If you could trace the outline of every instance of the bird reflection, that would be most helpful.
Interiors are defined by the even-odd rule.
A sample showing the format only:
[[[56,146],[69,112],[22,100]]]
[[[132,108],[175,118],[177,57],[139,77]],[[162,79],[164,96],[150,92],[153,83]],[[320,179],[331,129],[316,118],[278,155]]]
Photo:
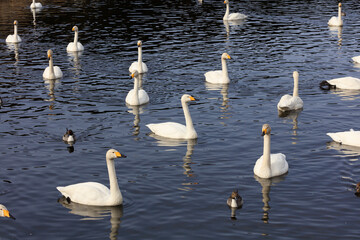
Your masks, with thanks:
[[[276,183],[278,183],[284,180],[287,174],[284,174],[284,175],[267,179],[261,178],[255,175],[254,176],[255,179],[261,184],[262,188],[262,196],[264,205],[263,208],[263,212],[262,221],[265,223],[269,223],[269,211],[271,208],[269,204],[270,198],[270,194],[271,186]]]
[[[244,25],[244,24],[246,20],[244,19],[241,19],[237,20],[223,20],[223,21],[225,28],[227,36],[227,41],[230,35],[230,25],[233,26],[240,26]]]
[[[350,156],[359,157],[360,153],[360,147],[359,147],[348,145],[341,144],[337,142],[332,141],[327,143],[327,148],[329,149],[333,149],[338,151],[345,155]]]
[[[332,94],[336,94],[340,96],[342,100],[356,100],[360,99],[360,92],[358,90],[340,89],[332,89],[330,90]]]
[[[6,42],[7,46],[9,50],[14,52],[14,55],[15,63],[14,63],[16,66],[19,61],[19,53],[20,43],[14,43]]]
[[[298,109],[300,110],[290,111],[284,111],[286,112],[280,111],[278,109],[278,115],[279,117],[287,119],[292,120],[293,128],[292,126],[293,131],[292,135],[295,136],[297,136],[298,123],[298,119],[297,121],[299,115],[302,111],[302,109]],[[293,143],[296,144],[296,143],[297,142]]]
[[[140,120],[140,113],[143,113],[143,108],[142,106],[128,105],[129,110],[128,111],[128,112],[133,114],[134,116],[134,122],[133,129],[134,127],[133,135],[136,136],[140,133],[140,124],[139,126]]]
[[[44,79],[44,83],[46,88],[49,90],[49,94],[48,94],[50,98],[49,99],[45,99],[45,101],[47,101],[51,102],[48,109],[53,110],[54,106],[54,103],[56,99],[55,96],[55,89],[59,87],[58,86],[60,83],[59,79],[54,80],[56,79],[51,80],[47,79]]]
[[[36,13],[38,13],[42,10],[39,8],[34,8],[36,9],[32,8],[31,7],[31,11],[33,16],[33,24],[35,28],[36,24]]]
[[[229,99],[228,94],[229,84],[216,84],[205,82],[206,89],[212,91],[219,91],[219,89],[222,96],[222,101],[221,110],[224,114],[222,116],[222,118],[228,118],[229,116],[225,114],[228,110],[230,106],[229,103]]]
[[[329,27],[330,33],[333,35],[337,36],[338,40],[338,44],[339,48],[341,47],[342,43],[342,27],[330,26]]]
[[[67,53],[69,57],[69,61],[73,63],[73,68],[71,68],[75,71],[75,75],[78,76],[80,75],[81,69],[81,64],[79,59],[83,52],[84,51],[77,51],[75,52],[67,52]]]
[[[76,215],[83,216],[82,220],[101,220],[110,215],[111,231],[109,237],[112,240],[118,239],[118,232],[120,227],[121,219],[123,215],[123,205],[117,206],[108,207],[98,206],[91,206],[74,203],[73,202],[69,203],[67,202],[66,198],[63,197],[57,200],[66,208],[71,210],[70,213]]]

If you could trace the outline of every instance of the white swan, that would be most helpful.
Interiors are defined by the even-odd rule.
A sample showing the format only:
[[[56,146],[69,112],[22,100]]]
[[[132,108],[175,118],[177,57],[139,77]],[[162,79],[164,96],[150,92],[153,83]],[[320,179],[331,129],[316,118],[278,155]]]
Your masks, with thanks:
[[[296,71],[294,71],[293,74],[294,82],[293,95],[285,94],[287,95],[282,96],[277,106],[278,110],[281,111],[289,111],[293,110],[302,109],[303,107],[303,102],[298,93],[298,85],[299,73]]]
[[[53,57],[53,52],[50,48],[47,52],[47,53],[49,60],[49,66],[47,67],[46,68],[43,73],[43,78],[46,79],[57,79],[62,77],[63,75],[62,71],[61,70],[58,66],[54,66],[53,64],[53,60],[52,55]]]
[[[70,42],[67,46],[67,51],[70,52],[74,52],[83,51],[84,49],[83,45],[78,41],[78,28],[79,27],[75,26],[71,29],[75,32],[74,37],[74,42]]]
[[[4,205],[0,204],[0,217],[6,217],[11,218],[15,220],[15,217],[12,216],[9,211]]]
[[[132,63],[130,67],[129,68],[129,72],[133,73],[136,69],[139,73],[143,73],[148,72],[148,70],[147,65],[143,62],[142,61],[142,42],[140,39],[137,43],[138,47],[138,61]]]
[[[175,122],[169,122],[154,124],[148,124],[146,125],[151,131],[157,135],[168,138],[179,139],[195,139],[197,138],[197,134],[194,128],[190,113],[188,107],[187,102],[191,101],[195,101],[195,98],[187,94],[184,94],[181,99],[182,106],[184,113],[186,124],[187,125],[183,125]]]
[[[31,5],[30,6],[31,9],[40,8],[42,8],[42,4],[39,2],[35,2],[35,0],[33,0]]]
[[[121,154],[115,149],[109,149],[106,154],[106,159],[108,171],[110,185],[110,189],[102,184],[95,182],[89,182],[81,183],[70,185],[63,187],[56,187],[61,193],[62,195],[72,202],[74,202],[86,205],[99,206],[115,206],[123,204],[123,198],[120,190],[118,184],[115,170],[115,166],[114,159],[120,157],[127,157]]]
[[[18,23],[16,19],[14,22],[14,34],[12,35],[8,35],[6,39],[6,42],[11,43],[18,43],[22,41],[20,36],[18,34],[18,29],[17,27]]]
[[[357,63],[360,63],[360,56],[354,56],[356,57],[352,57],[352,60]]]
[[[360,147],[360,131],[355,131],[352,129],[350,129],[350,131],[339,132],[333,133],[327,133],[327,135],[331,137],[333,140],[333,141],[341,143],[341,144],[355,146]]]
[[[210,71],[205,73],[205,80],[210,83],[213,83],[217,84],[219,83],[223,84],[225,83],[229,83],[230,81],[228,74],[227,64],[226,63],[226,59],[231,59],[230,55],[226,53],[223,53],[221,57],[222,69],[223,70]]]
[[[231,21],[232,20],[239,20],[247,18],[248,17],[244,14],[238,13],[231,13],[230,15],[229,11],[230,13],[229,6],[229,0],[225,0],[224,3],[225,5],[226,3],[226,10],[225,14],[223,18],[223,20],[227,20]]]
[[[286,156],[282,153],[270,154],[270,136],[271,130],[270,125],[266,124],[264,124],[262,128],[262,135],[264,136],[264,140],[263,155],[257,160],[253,170],[255,175],[256,175],[261,178],[271,178],[273,177],[282,175],[288,172],[288,164],[286,160]]]
[[[341,5],[343,4],[339,3],[338,6],[338,16],[336,17],[337,16],[332,16],[328,22],[328,25],[331,26],[336,26],[340,27],[343,26],[342,14],[341,9]]]
[[[333,88],[345,89],[352,90],[360,90],[360,79],[352,77],[341,77],[343,78],[338,78],[330,80],[322,81],[320,84],[320,88],[327,90]]]
[[[130,75],[132,76],[130,77],[134,78],[134,87],[127,95],[125,100],[127,104],[132,105],[140,105],[145,104],[149,102],[149,97],[145,90],[141,89],[139,89],[139,84],[140,79],[138,78],[143,77],[137,72],[139,71],[136,71]]]

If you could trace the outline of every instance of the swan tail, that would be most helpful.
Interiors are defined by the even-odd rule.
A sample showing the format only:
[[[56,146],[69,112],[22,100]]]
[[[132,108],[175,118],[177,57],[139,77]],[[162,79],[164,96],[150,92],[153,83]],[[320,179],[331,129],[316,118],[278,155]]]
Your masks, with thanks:
[[[321,86],[319,87],[323,90],[327,90],[334,89],[336,88],[336,85],[333,85],[331,84],[327,81],[322,81],[319,86]]]

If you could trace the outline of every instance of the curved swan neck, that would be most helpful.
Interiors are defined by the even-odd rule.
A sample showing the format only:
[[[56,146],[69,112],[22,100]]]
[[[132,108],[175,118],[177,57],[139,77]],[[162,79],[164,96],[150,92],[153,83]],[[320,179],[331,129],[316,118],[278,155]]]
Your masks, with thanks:
[[[187,103],[184,101],[182,101],[182,106],[185,118],[186,123],[186,127],[188,131],[190,130],[194,130],[193,124],[189,109]]]
[[[227,20],[229,15],[229,5],[227,2],[226,6],[226,10],[225,15],[224,14],[223,20]]]
[[[108,171],[109,178],[110,190],[110,196],[116,196],[120,191],[116,175],[115,167],[115,163],[114,160],[106,159]]]
[[[139,46],[138,47],[138,62],[139,68],[138,66],[139,72],[140,73],[142,73],[142,49],[141,45]]]
[[[54,67],[53,62],[52,55],[49,60],[49,64],[50,76],[51,79],[55,79]]]
[[[267,134],[265,135],[264,136],[263,156],[263,159],[261,168],[264,170],[269,171],[270,171],[271,174],[271,168],[270,151],[270,135]]]
[[[299,96],[298,91],[298,81],[299,77],[298,76],[294,76],[294,86],[293,93],[293,97],[298,97]]]
[[[226,78],[226,81],[230,81],[229,79],[227,65],[226,61],[223,57],[221,60],[222,66],[222,73],[225,80]]]

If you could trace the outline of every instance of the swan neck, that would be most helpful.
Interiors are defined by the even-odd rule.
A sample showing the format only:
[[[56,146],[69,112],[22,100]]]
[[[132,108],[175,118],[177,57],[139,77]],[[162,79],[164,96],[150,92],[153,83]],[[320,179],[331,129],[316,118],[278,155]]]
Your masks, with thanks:
[[[182,106],[185,118],[187,131],[195,131],[194,128],[192,120],[189,109],[187,103],[182,101]]]
[[[294,86],[293,93],[293,97],[298,97],[299,96],[298,91],[298,77],[294,77]]]
[[[74,38],[74,43],[77,48],[78,38],[78,31],[75,31]]]
[[[139,68],[138,66],[139,72],[140,73],[142,73],[142,48],[140,45],[138,48],[138,60]]]
[[[264,140],[263,155],[262,168],[268,170],[266,171],[271,171],[271,167],[270,152],[270,135],[266,135],[268,134],[264,135]]]
[[[115,163],[114,160],[106,159],[108,171],[109,178],[110,192],[110,198],[118,196],[118,195],[120,192],[120,191],[116,175],[115,167]]]
[[[340,22],[341,20],[341,8],[339,5],[338,10],[338,18]]]
[[[139,91],[139,80],[136,76],[134,79],[134,93],[135,103],[136,101],[135,105],[139,105],[139,93],[138,95]]]
[[[49,60],[49,69],[50,73],[49,71],[50,75],[50,79],[55,79],[54,67],[53,62],[52,55]]]
[[[222,66],[222,71],[223,77],[225,80],[225,82],[229,82],[230,81],[229,79],[227,65],[226,61],[223,57],[221,60]]]
[[[14,37],[16,38],[18,34],[17,26],[15,23],[14,28]]]
[[[227,20],[229,15],[229,4],[226,4],[226,10],[225,14],[223,18],[225,20]]]

